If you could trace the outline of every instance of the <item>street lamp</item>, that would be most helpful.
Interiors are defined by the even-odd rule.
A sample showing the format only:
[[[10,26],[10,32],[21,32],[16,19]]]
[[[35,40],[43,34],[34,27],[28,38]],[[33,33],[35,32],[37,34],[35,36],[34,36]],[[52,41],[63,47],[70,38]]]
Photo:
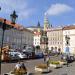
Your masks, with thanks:
[[[15,9],[12,14],[10,14],[11,21],[13,21],[10,23],[15,25],[16,22],[15,22],[18,17],[18,14],[17,16]]]
[[[7,24],[6,25],[6,20],[5,18],[3,23],[2,21],[2,31],[3,29],[2,37],[2,41],[0,53],[0,75],[1,75],[1,65],[2,53],[3,45],[4,37],[4,33],[6,29],[9,29],[13,27]],[[15,11],[14,10],[13,14],[9,15],[11,16],[11,20],[12,22],[10,23],[15,24],[15,21],[18,16],[17,16]]]
[[[69,44],[69,42],[70,38],[67,34],[65,37],[67,47]]]
[[[13,25],[14,23],[15,25],[16,18],[18,18],[18,14],[17,16],[15,9],[11,15],[10,13],[10,17]]]
[[[70,38],[67,34],[65,37],[66,45],[66,52],[69,52],[69,48],[70,42],[69,43],[70,39]]]

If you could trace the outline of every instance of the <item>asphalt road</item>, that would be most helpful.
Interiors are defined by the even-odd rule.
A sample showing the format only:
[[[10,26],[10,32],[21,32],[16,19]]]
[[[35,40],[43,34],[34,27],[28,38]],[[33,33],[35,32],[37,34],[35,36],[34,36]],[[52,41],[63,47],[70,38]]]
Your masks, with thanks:
[[[43,59],[38,59],[34,60],[28,60],[24,61],[25,65],[27,68],[29,73],[34,73],[34,75],[75,75],[75,62],[74,62],[68,65],[70,66],[68,68],[65,64],[62,68],[56,69],[51,68],[52,72],[43,74],[38,73],[40,74],[35,74],[34,67],[35,69],[35,65],[42,63],[44,63]],[[17,64],[15,63],[2,63],[1,68],[1,75],[4,75],[2,74],[7,73],[13,69],[15,68],[13,67]],[[52,59],[53,61],[53,59],[56,60],[57,60],[57,57],[56,57]]]

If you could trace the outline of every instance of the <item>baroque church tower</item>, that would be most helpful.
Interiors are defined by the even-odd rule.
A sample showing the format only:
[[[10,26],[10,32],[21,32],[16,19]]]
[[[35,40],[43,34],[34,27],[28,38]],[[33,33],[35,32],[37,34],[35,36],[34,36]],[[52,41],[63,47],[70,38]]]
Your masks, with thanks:
[[[47,15],[45,15],[44,18],[44,31],[48,31],[46,30],[51,27],[48,20]]]

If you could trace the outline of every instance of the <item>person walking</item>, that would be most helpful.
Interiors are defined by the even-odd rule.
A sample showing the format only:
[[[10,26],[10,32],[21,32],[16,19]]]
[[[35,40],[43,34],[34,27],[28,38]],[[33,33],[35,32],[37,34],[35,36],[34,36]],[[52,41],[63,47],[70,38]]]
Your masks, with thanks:
[[[25,66],[24,62],[21,63],[21,68],[25,70],[27,70]]]
[[[46,62],[46,56],[44,54],[44,62]]]
[[[48,67],[49,65],[49,57],[47,55],[46,59],[46,63]]]
[[[14,72],[15,75],[20,75],[21,64],[22,63],[18,62],[15,67],[13,72]]]
[[[17,70],[21,68],[21,66],[20,62],[18,62],[15,67],[16,70],[17,68]]]
[[[67,54],[66,58],[67,66],[68,68],[69,62],[69,56]]]

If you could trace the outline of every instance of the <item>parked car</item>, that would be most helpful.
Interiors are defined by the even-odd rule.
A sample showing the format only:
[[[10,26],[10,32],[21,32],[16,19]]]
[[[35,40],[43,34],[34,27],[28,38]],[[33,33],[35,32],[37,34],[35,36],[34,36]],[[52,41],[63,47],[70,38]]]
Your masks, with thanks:
[[[18,54],[13,54],[15,55],[10,55],[10,61],[16,61],[20,60],[19,56],[16,55]]]
[[[20,51],[17,55],[20,59],[23,59],[27,58],[27,55],[23,53],[20,53]]]
[[[10,50],[8,53],[8,54],[13,56],[19,53],[18,51],[14,50]]]
[[[44,56],[45,55],[41,52],[37,52],[36,54],[35,52],[35,58],[43,58]]]
[[[18,60],[27,58],[27,55],[15,50],[10,50],[8,53],[12,61],[13,60]]]
[[[75,59],[74,55],[72,54],[62,54],[61,58],[62,60],[66,60],[67,58],[68,62],[73,62]]]
[[[26,49],[23,49],[22,52],[27,55],[27,57],[28,59],[33,58],[31,59],[35,58],[35,52],[32,47],[26,47]]]

